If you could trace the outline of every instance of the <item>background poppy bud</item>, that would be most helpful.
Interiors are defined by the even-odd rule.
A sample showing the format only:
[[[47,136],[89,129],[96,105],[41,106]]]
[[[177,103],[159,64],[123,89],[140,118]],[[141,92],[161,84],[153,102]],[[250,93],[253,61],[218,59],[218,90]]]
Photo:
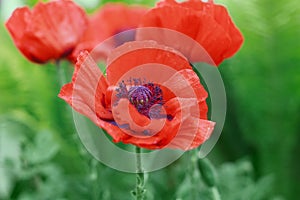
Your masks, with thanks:
[[[197,161],[197,165],[202,177],[202,179],[207,186],[212,187],[216,186],[217,178],[217,174],[215,169],[211,162],[207,159],[206,158],[202,159],[198,159]]]

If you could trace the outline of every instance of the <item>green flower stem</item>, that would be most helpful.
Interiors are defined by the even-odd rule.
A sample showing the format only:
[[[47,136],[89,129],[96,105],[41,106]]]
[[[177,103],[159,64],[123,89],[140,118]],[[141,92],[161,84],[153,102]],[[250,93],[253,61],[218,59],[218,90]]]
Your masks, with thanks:
[[[193,187],[191,189],[191,193],[192,199],[198,199],[198,192],[195,186],[196,186],[198,181],[196,175],[195,177],[195,173],[197,169],[196,170],[197,154],[197,150],[191,150],[188,152],[191,159],[191,160],[188,167],[188,175],[190,176],[190,180]]]
[[[91,182],[91,186],[92,191],[91,192],[91,196],[93,200],[98,200],[100,197],[101,192],[102,192],[100,188],[101,188],[100,181],[100,175],[98,161],[96,159],[90,158],[89,167],[91,172],[89,177]],[[89,155],[85,156],[88,157]]]
[[[217,187],[212,187],[211,189],[213,200],[221,200],[221,197],[219,191]]]
[[[62,66],[61,65],[60,60],[56,60],[55,63],[57,70],[58,77],[60,86],[64,86],[62,85],[66,84],[66,79],[65,72]]]
[[[142,169],[141,151],[141,149],[140,147],[136,147],[136,167],[137,171],[136,172],[136,187],[134,193],[133,191],[133,196],[134,194],[136,200],[144,200],[145,189],[144,188],[144,173]]]

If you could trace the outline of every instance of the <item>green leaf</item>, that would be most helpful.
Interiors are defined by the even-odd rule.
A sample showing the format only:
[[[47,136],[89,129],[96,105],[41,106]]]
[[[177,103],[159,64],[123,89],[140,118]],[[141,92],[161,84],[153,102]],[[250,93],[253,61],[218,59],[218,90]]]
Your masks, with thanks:
[[[241,49],[233,58],[226,61],[220,68],[226,84],[228,100],[228,108],[227,126],[222,134],[223,138],[222,142],[227,143],[222,148],[227,150],[223,155],[234,159],[242,153],[251,155],[255,160],[258,176],[273,174],[276,183],[273,188],[273,194],[281,194],[290,199],[298,198],[299,167],[298,156],[296,152],[300,152],[299,144],[299,126],[300,92],[299,88],[300,82],[300,70],[298,66],[300,62],[300,5],[298,0],[283,1],[259,0],[242,1],[236,0],[229,1],[220,0],[217,2],[223,2],[228,8],[233,19],[244,35],[245,41]]]
[[[27,131],[21,122],[13,121],[4,118],[0,118],[0,178],[1,182],[0,187],[0,198],[9,197],[17,178],[17,174],[21,171],[21,159],[22,147],[21,149],[22,144],[25,140],[24,133],[28,132]]]
[[[42,131],[36,134],[33,144],[28,144],[28,145],[25,150],[24,157],[30,164],[36,164],[48,161],[54,157],[58,151],[59,150],[59,146],[58,145],[54,139],[52,133],[49,131]]]
[[[224,164],[219,168],[218,173],[220,181],[218,187],[220,191],[222,198],[226,200],[249,200],[247,199],[255,200],[259,200],[267,198],[272,197],[271,192],[273,185],[273,180],[272,176],[267,176],[263,177],[257,181],[254,180],[253,173],[253,167],[251,163],[247,160],[243,159],[234,163],[228,163]]]

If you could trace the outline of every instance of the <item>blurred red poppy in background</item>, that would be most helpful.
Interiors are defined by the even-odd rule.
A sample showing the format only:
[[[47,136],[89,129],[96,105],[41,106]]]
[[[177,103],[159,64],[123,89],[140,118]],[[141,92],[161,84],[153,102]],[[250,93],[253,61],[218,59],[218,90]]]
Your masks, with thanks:
[[[132,144],[144,148],[151,149],[172,148],[184,150],[192,149],[197,147],[209,138],[214,128],[215,123],[207,120],[207,114],[208,108],[206,102],[207,94],[198,77],[191,67],[188,60],[181,54],[172,48],[160,45],[153,41],[137,41],[125,43],[112,51],[108,58],[106,76],[103,75],[91,56],[86,52],[82,52],[78,58],[71,83],[64,85],[58,96],[63,99],[72,106],[75,110],[91,119],[98,126],[106,130],[108,134],[112,137],[114,142],[122,142],[128,144]]]
[[[147,12],[148,8],[141,6],[136,6],[128,5],[121,3],[108,3],[103,6],[89,17],[89,25],[76,49],[70,58],[71,61],[75,61],[78,55],[81,50],[86,50],[91,51],[100,43],[112,36],[115,36],[115,43],[110,45],[114,46],[112,47],[118,46],[128,41],[133,41],[135,38],[135,31],[128,31],[128,34],[121,34],[123,35],[118,37],[117,33],[137,28],[141,19],[143,15]]]
[[[84,10],[71,1],[67,0],[60,0],[47,3],[38,3],[31,11],[28,7],[24,7],[16,9],[6,23],[6,26],[12,37],[16,46],[30,61],[38,63],[44,63],[52,59],[57,60],[65,57],[72,53],[73,50],[82,36],[87,26],[88,21]]]
[[[198,0],[190,0],[183,2],[177,2],[174,0],[165,0],[158,3],[157,6],[146,13],[142,20],[141,27],[155,27],[171,29],[187,35],[200,44],[207,52],[214,62],[214,65],[219,65],[223,60],[232,56],[239,50],[243,42],[243,36],[233,22],[226,8],[221,5],[214,4],[212,0],[205,2]],[[178,41],[178,37],[172,40],[168,34],[165,38],[161,32],[146,31],[138,37],[141,39],[152,39],[158,41],[162,41],[162,43],[172,47],[184,53],[187,49],[183,50],[181,46],[186,46],[188,45],[183,45]],[[203,61],[192,58],[191,61]],[[189,51],[187,54],[191,54]]]

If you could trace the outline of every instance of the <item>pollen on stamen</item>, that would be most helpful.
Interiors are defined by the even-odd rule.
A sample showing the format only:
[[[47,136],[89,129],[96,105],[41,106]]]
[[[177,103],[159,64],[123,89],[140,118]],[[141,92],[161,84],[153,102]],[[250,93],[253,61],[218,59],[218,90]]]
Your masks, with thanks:
[[[128,97],[130,100],[130,101],[138,110],[140,112],[144,115],[143,110],[147,109],[149,106],[149,99],[150,101],[153,95],[152,93],[147,87],[143,86],[134,86],[130,88],[128,93]]]

